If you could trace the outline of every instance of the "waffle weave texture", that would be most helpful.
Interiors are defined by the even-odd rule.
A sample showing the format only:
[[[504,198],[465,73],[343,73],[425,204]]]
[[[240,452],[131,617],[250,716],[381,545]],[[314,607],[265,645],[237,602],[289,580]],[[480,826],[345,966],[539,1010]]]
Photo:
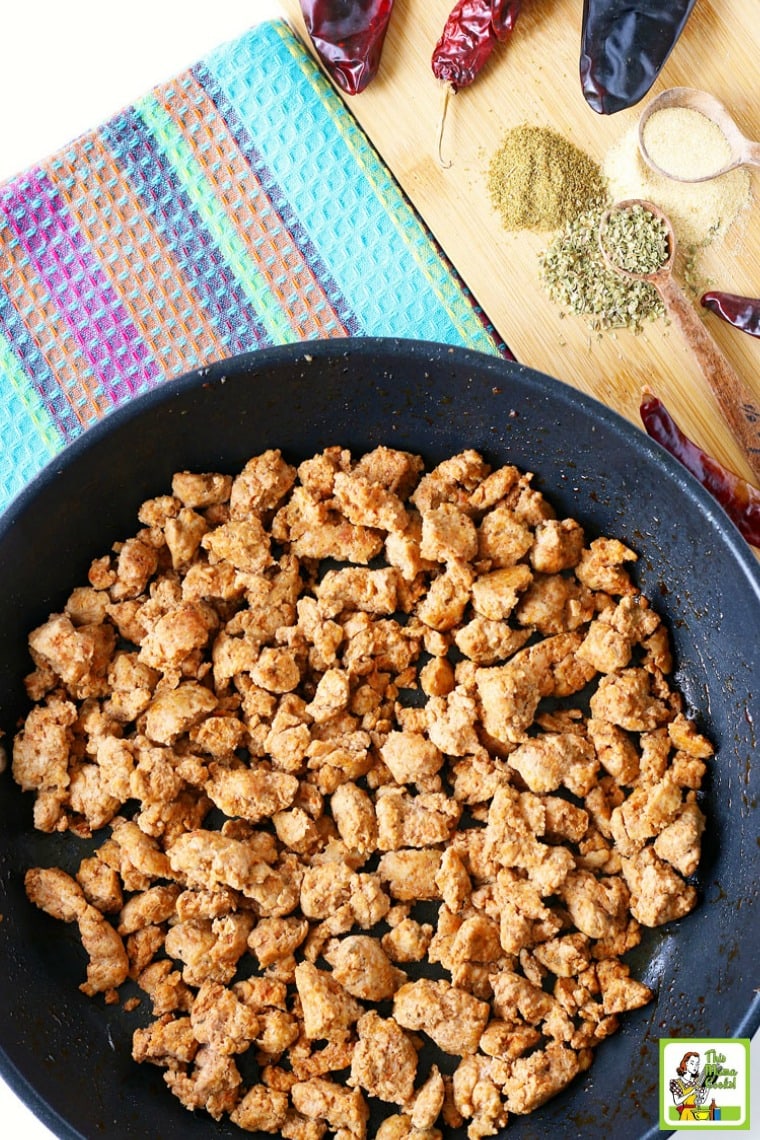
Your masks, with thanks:
[[[185,372],[257,347],[328,337],[394,336],[438,341],[506,356],[510,355],[359,126],[287,23],[276,19],[254,27],[33,168],[0,186],[0,510],[75,437],[125,401]]]

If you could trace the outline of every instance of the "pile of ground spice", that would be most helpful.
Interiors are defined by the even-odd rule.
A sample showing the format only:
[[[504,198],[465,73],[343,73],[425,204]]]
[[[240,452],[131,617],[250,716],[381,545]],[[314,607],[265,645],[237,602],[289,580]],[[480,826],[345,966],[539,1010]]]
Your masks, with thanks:
[[[668,215],[680,246],[695,250],[725,236],[734,223],[746,212],[751,199],[751,185],[748,170],[738,168],[709,181],[694,183],[682,183],[659,174],[649,168],[640,154],[638,142],[638,127],[634,126],[613,146],[604,159],[603,168],[613,200],[641,198],[652,202]],[[661,161],[668,153],[670,169],[679,174],[692,172],[692,176],[703,172],[705,155],[714,163],[714,143],[710,136],[714,125],[702,114],[686,120],[678,108],[668,108],[657,113],[656,134],[650,138]]]
[[[591,158],[561,135],[548,127],[523,124],[509,130],[489,163],[487,184],[492,203],[507,230],[554,231],[580,214],[604,203],[607,198],[605,180],[599,167]]]
[[[643,143],[649,157],[662,172],[671,178],[691,180],[712,177],[729,164],[732,157],[732,150],[727,138],[717,123],[693,108],[673,106],[658,110],[648,117],[643,127]]]

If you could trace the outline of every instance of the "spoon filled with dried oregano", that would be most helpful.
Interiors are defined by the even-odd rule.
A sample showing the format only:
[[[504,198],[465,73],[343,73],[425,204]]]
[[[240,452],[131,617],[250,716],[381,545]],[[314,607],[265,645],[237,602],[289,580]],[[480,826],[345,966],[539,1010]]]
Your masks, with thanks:
[[[741,447],[754,474],[760,480],[760,410],[753,394],[725,357],[673,276],[676,240],[670,220],[655,204],[641,199],[629,199],[617,203],[603,213],[599,231],[599,243],[604,260],[610,269],[630,280],[647,282],[656,289],[672,320],[676,324],[697,361],[716,398],[730,428]]]

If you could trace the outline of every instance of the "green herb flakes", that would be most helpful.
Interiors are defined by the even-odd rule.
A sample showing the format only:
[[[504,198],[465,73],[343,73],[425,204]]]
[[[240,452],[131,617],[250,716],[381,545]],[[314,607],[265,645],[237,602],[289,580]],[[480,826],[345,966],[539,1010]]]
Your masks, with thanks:
[[[542,283],[550,299],[565,309],[584,318],[592,330],[599,331],[617,328],[630,328],[638,332],[644,323],[664,315],[664,306],[656,290],[648,283],[626,279],[606,266],[599,243],[602,209],[592,209],[570,220],[539,256],[539,270]]]
[[[669,255],[669,244],[668,229],[663,220],[641,205],[637,204],[611,211],[601,233],[603,247],[612,264],[627,272],[638,274],[652,274],[665,265]]]

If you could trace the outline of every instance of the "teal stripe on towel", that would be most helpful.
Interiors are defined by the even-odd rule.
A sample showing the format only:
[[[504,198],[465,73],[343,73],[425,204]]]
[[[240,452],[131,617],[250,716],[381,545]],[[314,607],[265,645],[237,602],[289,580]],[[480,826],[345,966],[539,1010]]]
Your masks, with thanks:
[[[321,72],[285,25],[274,22],[257,28],[207,57],[207,66],[248,129],[255,134],[257,146],[267,166],[322,257],[331,262],[339,289],[349,296],[365,335],[394,335],[439,340],[495,352],[494,342],[469,300],[396,183]],[[335,259],[336,247],[351,251],[352,256]],[[241,53],[250,55],[250,63],[241,67]],[[393,313],[393,328],[389,328],[389,313]],[[304,149],[303,139],[312,140]]]
[[[2,440],[3,464],[8,476],[0,497],[0,508],[37,475],[42,466],[60,450],[62,439],[44,405],[29,383],[25,372],[5,337],[0,333],[0,381],[3,397],[0,401],[0,440]]]

